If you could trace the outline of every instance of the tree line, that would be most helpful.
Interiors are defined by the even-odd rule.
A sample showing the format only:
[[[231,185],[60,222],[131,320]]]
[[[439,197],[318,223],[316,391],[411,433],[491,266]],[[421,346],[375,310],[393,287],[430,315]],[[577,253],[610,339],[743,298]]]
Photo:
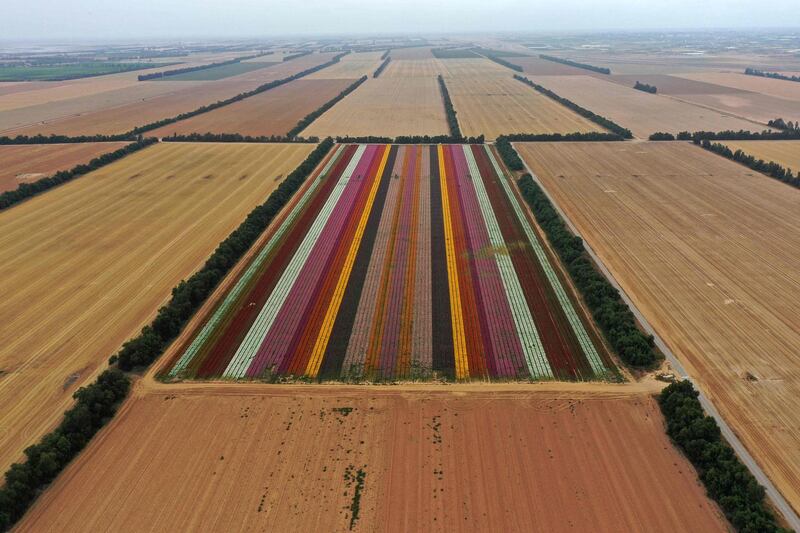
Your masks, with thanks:
[[[493,54],[485,54],[487,58],[501,65],[516,71],[519,72],[523,72],[523,67],[508,61]]]
[[[770,78],[788,81],[796,82],[800,82],[800,76],[792,75],[786,75],[775,72],[767,72],[760,70],[747,67],[744,73],[747,75]]]
[[[776,118],[768,121],[767,125],[772,128],[780,130],[800,130],[800,121],[794,122],[790,120],[788,122],[781,118]]]
[[[656,86],[641,82],[637,80],[633,88],[638,90],[652,94],[657,94],[657,88]]]
[[[266,55],[272,54],[275,52],[261,52],[261,53],[248,56],[240,57],[224,61],[202,65],[181,68],[145,74],[138,76],[138,81],[146,81],[156,79],[161,79],[167,77],[219,67],[235,64],[247,60],[252,59]]]
[[[415,135],[413,136],[398,136],[394,138],[381,136],[362,136],[358,137],[342,136],[336,138],[336,142],[348,144],[453,144],[484,144],[485,139],[483,135],[475,137],[456,137],[445,135],[430,136],[428,135]]]
[[[461,138],[462,136],[454,107],[450,98],[448,90],[442,75],[438,75],[438,81],[443,100],[450,136],[454,138]]]
[[[92,438],[95,433],[113,417],[119,404],[127,396],[130,380],[124,372],[151,364],[178,334],[223,278],[252,245],[334,145],[332,138],[327,138],[284,180],[265,202],[250,212],[245,221],[220,244],[199,271],[173,288],[171,300],[158,311],[156,318],[135,338],[128,341],[109,361],[111,368],[101,373],[94,383],[80,389],[74,395],[76,404],[67,411],[61,424],[37,444],[25,450],[25,462],[13,464],[5,475],[5,484],[0,490],[0,531],[5,531],[14,525],[46,487]]]
[[[530,174],[524,174],[518,182],[522,195],[530,206],[536,219],[561,259],[597,323],[611,346],[625,363],[631,366],[643,368],[651,367],[659,357],[655,350],[653,337],[644,333],[637,327],[635,317],[618,292],[603,275],[596,270],[584,248],[582,239],[572,234],[541,188],[533,180]]]
[[[380,58],[382,60],[389,58],[389,55],[391,51],[391,49],[387,49],[382,55]]]
[[[4,136],[0,137],[0,145],[16,145],[39,144],[66,144],[79,143],[102,142],[109,142],[132,141],[136,140],[136,135],[127,134],[109,135],[95,135],[69,136],[52,134],[48,136],[39,134],[32,136],[22,135],[18,135],[14,137]]]
[[[283,57],[284,62],[288,61],[302,57],[309,55],[313,52],[311,51],[302,51],[297,53],[289,55]]]
[[[754,132],[743,130],[736,131],[730,130],[726,130],[718,132],[706,131],[697,131],[693,133],[686,131],[680,132],[676,135],[666,132],[657,132],[650,135],[648,140],[667,140],[692,141],[697,144],[704,140],[793,140],[800,139],[800,129],[794,128],[781,131],[768,131]]]
[[[788,169],[777,163],[772,161],[767,162],[762,159],[757,158],[744,152],[740,149],[733,151],[725,145],[720,143],[713,143],[707,139],[700,140],[694,142],[705,149],[742,164],[756,171],[781,181],[796,188],[800,188],[800,172],[795,175],[791,169]]]
[[[0,531],[7,531],[21,518],[38,496],[88,443],[92,438],[114,415],[121,401],[127,396],[130,384],[129,378],[118,369],[108,369],[99,375],[95,382],[76,391],[73,395],[76,403],[64,413],[64,418],[54,430],[43,437],[40,442],[25,449],[23,462],[14,463],[5,474],[5,483],[0,489]]]
[[[609,68],[599,67],[593,65],[574,61],[544,54],[538,55],[542,59],[567,65],[608,75],[612,72]]]
[[[184,135],[174,134],[172,136],[161,138],[162,142],[195,142],[234,143],[318,143],[320,138],[314,137],[305,138],[301,137],[290,137],[273,135],[267,136],[252,136],[235,133],[193,133]]]
[[[715,420],[705,414],[698,398],[699,394],[688,379],[668,385],[658,396],[658,402],[667,424],[667,433],[697,470],[709,496],[719,504],[726,516],[737,530],[744,533],[789,532],[780,526],[765,500],[765,491],[723,438]]]
[[[363,83],[367,80],[367,76],[365,75],[349,86],[332,99],[327,102],[314,111],[310,113],[298,122],[298,124],[287,133],[287,137],[294,137],[311,124],[316,119],[342,99],[355,90]]]
[[[208,104],[189,112],[183,113],[173,117],[163,119],[141,126],[135,128],[125,135],[136,135],[204,113],[214,110],[266,91],[316,72],[339,62],[339,60],[350,52],[344,52],[335,56],[329,61],[294,74],[288,77],[266,83],[250,91],[244,92],[227,99]]]
[[[0,211],[4,210],[42,192],[46,191],[113,162],[157,142],[156,138],[147,138],[138,140],[119,149],[99,156],[93,159],[88,163],[78,165],[69,170],[59,171],[52,176],[43,178],[29,183],[21,183],[16,189],[0,193]]]
[[[630,130],[619,125],[607,118],[596,114],[589,110],[582,107],[568,99],[561,97],[552,91],[542,86],[537,84],[526,77],[514,74],[514,78],[532,87],[539,92],[555,100],[574,111],[578,114],[625,139],[631,139],[633,136]]]
[[[377,78],[383,71],[388,65],[391,59],[392,58],[386,57],[383,60],[383,61],[379,67],[375,70],[373,74],[373,78]],[[383,54],[388,55],[388,51],[387,54]]]

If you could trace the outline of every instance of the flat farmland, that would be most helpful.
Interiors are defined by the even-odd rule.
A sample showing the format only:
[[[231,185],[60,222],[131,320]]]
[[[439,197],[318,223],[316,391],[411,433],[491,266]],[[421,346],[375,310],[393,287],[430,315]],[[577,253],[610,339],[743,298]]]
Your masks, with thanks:
[[[390,53],[391,60],[407,60],[430,59],[434,57],[429,46],[420,46],[418,47],[408,47],[392,49]]]
[[[0,213],[0,295],[0,399],[0,467],[4,472],[11,462],[20,459],[23,449],[37,440],[59,420],[76,388],[91,381],[117,347],[147,324],[170,295],[171,288],[201,266],[211,252],[279,182],[281,177],[296,167],[314,145],[162,144],[141,151]]]
[[[684,130],[694,131],[703,130],[717,131],[724,130],[760,130],[765,126],[713,110],[693,105],[667,97],[649,94],[590,76],[536,76],[532,80],[562,96],[598,114],[606,117],[631,130],[636,137],[647,138],[650,134],[660,131],[675,133]]]
[[[800,412],[794,407],[800,394],[800,360],[796,357],[800,341],[800,273],[796,267],[800,251],[800,191],[687,143],[519,144],[522,156],[561,208],[693,378],[708,395],[748,449],[794,508],[800,510]]]
[[[472,77],[447,78],[446,84],[458,116],[460,128],[463,134],[469,136],[485,135],[489,139],[493,139],[502,134],[515,133],[560,133],[598,131],[604,131],[600,127],[578,115],[572,111],[511,77],[479,77]]]
[[[746,153],[757,158],[778,163],[786,168],[792,169],[796,174],[800,167],[800,141],[784,140],[777,140],[773,141],[723,141],[724,144],[734,151],[740,149]]]
[[[525,73],[540,76],[582,75],[589,75],[589,71],[579,68],[543,59],[537,56],[529,57],[515,57],[509,61],[522,67]]]
[[[351,53],[343,57],[337,64],[317,72],[310,75],[308,79],[347,79],[354,80],[359,78],[364,75],[372,76],[375,70],[379,67],[382,62],[381,57],[385,52],[378,51],[376,52],[369,52]]]
[[[155,82],[166,81],[209,81],[218,80],[238,75],[268,67],[277,63],[272,62],[261,61],[257,62],[241,62],[217,66],[191,72],[187,72],[180,74],[171,75],[164,78],[157,78],[151,81]]]
[[[346,79],[313,80],[303,78],[207,113],[201,114],[179,122],[167,125],[147,134],[159,137],[165,137],[173,134],[206,133],[239,133],[243,135],[284,135],[304,117],[337,95],[355,81]]]
[[[445,135],[448,131],[442,98],[436,78],[421,78],[399,79],[386,77],[382,75],[378,78],[371,78],[325,113],[303,131],[300,135],[324,137],[341,135],[360,136]]]
[[[493,389],[482,386],[452,391],[429,385],[416,389],[301,386],[202,385],[184,391],[179,385],[136,394],[41,497],[18,525],[17,531],[234,531],[475,531],[728,531],[715,505],[707,499],[693,468],[666,438],[659,409],[649,395],[607,391],[535,391],[528,388]],[[354,522],[350,509],[355,501],[360,513]]]
[[[480,58],[458,59],[437,59],[441,74],[446,78],[454,78],[509,77],[513,74],[513,71],[486,58],[478,57]]]
[[[794,101],[800,101],[800,83],[762,77],[746,75],[742,73],[714,72],[707,73],[693,73],[676,75],[682,78],[735,88],[740,90],[753,92]]]
[[[396,59],[390,55],[392,59],[379,78],[396,78],[400,79],[417,78],[434,78],[439,75],[442,71],[438,60],[433,58],[427,59]]]
[[[20,184],[33,182],[44,177],[48,177],[60,170],[68,170],[79,164],[87,163],[92,159],[102,154],[116,150],[128,144],[122,143],[86,143],[64,144],[22,145],[6,145],[0,146],[0,192],[16,189]]]
[[[174,378],[267,379],[281,375],[336,380],[423,380],[435,377],[484,380],[604,379],[612,373],[613,366],[560,279],[508,179],[502,174],[492,152],[485,146],[339,145],[262,247],[216,307],[182,342],[162,374]]]

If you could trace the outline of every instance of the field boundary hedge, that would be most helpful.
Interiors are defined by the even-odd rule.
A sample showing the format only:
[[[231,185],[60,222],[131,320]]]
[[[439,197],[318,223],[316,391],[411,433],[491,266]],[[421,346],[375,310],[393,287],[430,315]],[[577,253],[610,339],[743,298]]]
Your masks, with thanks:
[[[595,113],[569,100],[558,95],[552,91],[534,82],[526,77],[518,75],[514,75],[515,79],[533,88],[537,91],[569,108],[578,114],[600,126],[626,139],[633,138],[632,132],[628,129],[623,127],[611,120]]]
[[[641,82],[637,80],[633,88],[640,91],[652,94],[657,94],[657,88],[656,86]]]
[[[272,192],[265,202],[251,211],[246,218],[217,248],[199,271],[173,288],[171,300],[158,311],[156,318],[136,337],[126,342],[118,352],[109,359],[110,368],[100,374],[94,383],[80,389],[73,395],[77,403],[65,413],[65,417],[56,430],[44,436],[41,441],[25,450],[26,462],[13,464],[5,474],[5,485],[0,488],[0,531],[7,531],[20,519],[40,494],[104,425],[112,419],[118,406],[128,394],[130,379],[124,372],[150,365],[177,336],[192,316],[205,302],[219,283],[252,245],[335,144],[331,138],[327,138]]]
[[[386,57],[373,73],[373,78],[378,78],[383,71],[388,65],[392,58]]]
[[[0,145],[22,145],[45,144],[66,144],[89,143],[112,142],[129,142],[137,140],[136,136],[128,134],[108,135],[94,135],[72,136],[52,134],[48,136],[38,134],[33,136],[21,135],[14,137],[4,136],[0,137]]]
[[[333,98],[321,106],[316,110],[310,113],[300,120],[297,125],[288,132],[286,136],[291,138],[294,137],[310,125],[311,123],[345,97],[354,91],[363,83],[367,80],[367,76],[364,75]]]
[[[752,132],[748,130],[726,130],[718,132],[706,131],[698,131],[694,132],[682,131],[676,135],[666,132],[657,132],[650,135],[649,140],[667,140],[690,141],[698,143],[704,140],[800,140],[800,129],[786,129],[782,131],[770,131],[764,130],[760,132]]]
[[[587,132],[576,132],[565,134],[508,134],[502,135],[496,138],[494,143],[501,157],[508,168],[515,171],[520,171],[524,170],[524,164],[511,144],[511,142],[613,142],[625,140],[620,136],[613,133]]]
[[[570,66],[587,70],[607,75],[611,75],[611,69],[604,67],[598,67],[593,65],[574,61],[544,54],[540,54],[539,57],[549,61],[564,64]]]
[[[632,312],[622,299],[617,289],[596,269],[584,247],[582,239],[571,232],[540,186],[526,173],[519,178],[518,184],[523,197],[529,205],[537,221],[561,259],[598,325],[611,346],[625,363],[635,368],[651,368],[659,358],[655,348],[653,337],[642,332],[637,326],[635,318]]]
[[[486,53],[485,57],[501,65],[516,71],[519,72],[523,72],[524,68],[516,64],[510,62],[495,55]]]
[[[0,193],[0,211],[7,209],[29,198],[68,182],[76,178],[114,162],[130,154],[138,151],[157,142],[156,138],[146,138],[130,144],[115,151],[98,156],[87,163],[77,165],[70,170],[58,171],[53,175],[28,183],[21,183],[16,189]]]
[[[227,99],[208,104],[189,112],[183,113],[173,117],[163,119],[141,126],[136,127],[125,135],[136,135],[204,113],[223,107],[285,84],[303,77],[338,63],[343,56],[347,55],[348,51],[335,56],[329,61],[284,78],[266,83],[250,91],[244,92]]]
[[[754,76],[770,78],[794,82],[800,82],[800,76],[789,76],[785,75],[775,72],[768,72],[748,67],[745,69],[744,74]]]
[[[266,55],[270,53],[261,53],[256,55],[245,56],[224,61],[191,67],[187,67],[139,75],[137,79],[141,82],[156,79],[161,79],[173,76],[225,66],[239,63],[246,60],[252,59]]]
[[[336,142],[348,144],[484,144],[485,140],[483,135],[476,137],[456,137],[445,135],[432,136],[426,135],[416,135],[414,136],[399,136],[394,138],[390,137],[374,136],[362,136],[358,137],[344,136],[336,137]]]
[[[764,489],[739,459],[733,450],[722,437],[716,421],[705,414],[698,398],[699,394],[688,379],[668,385],[658,396],[658,402],[667,425],[667,433],[673,442],[695,467],[708,495],[719,504],[727,518],[739,532],[789,532],[779,526],[775,516],[766,503]]]
[[[438,81],[444,105],[450,136],[454,138],[463,138],[457,118],[457,114],[452,103],[446,84],[442,75],[438,75]]]
[[[309,55],[313,52],[311,51],[302,51],[297,53],[284,56],[282,61],[284,62],[288,61]]]
[[[735,152],[725,145],[720,143],[713,143],[706,139],[694,142],[699,145],[704,149],[741,164],[751,169],[796,188],[800,188],[800,172],[795,176],[792,171],[775,162],[771,161],[767,162],[762,159],[758,159],[738,148]]]
[[[271,135],[272,136],[252,136],[235,133],[192,133],[180,135],[176,134],[161,139],[162,142],[166,142],[229,143],[315,143],[319,142],[319,138],[313,137],[306,138],[300,137],[291,137]]]

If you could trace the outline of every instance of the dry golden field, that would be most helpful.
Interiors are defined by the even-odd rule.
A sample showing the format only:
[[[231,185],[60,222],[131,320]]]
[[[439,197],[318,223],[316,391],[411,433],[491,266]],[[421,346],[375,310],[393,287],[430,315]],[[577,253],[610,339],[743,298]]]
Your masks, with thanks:
[[[792,169],[795,174],[800,170],[800,141],[796,140],[773,140],[769,141],[724,141],[723,144],[727,145],[731,150],[735,151],[739,149],[748,154],[766,161],[773,161],[787,168]]]
[[[701,73],[679,74],[678,77],[725,86],[746,91],[750,91],[788,100],[800,101],[800,84],[787,81],[747,75],[740,73],[718,72]]]
[[[402,79],[413,78],[429,78],[438,76],[442,71],[438,59],[431,58],[427,59],[396,59],[391,55],[392,59],[380,76],[380,78],[398,78]]]
[[[390,53],[391,60],[407,60],[428,59],[433,58],[431,51],[431,47],[420,46],[418,47],[409,47],[392,49]]]
[[[420,78],[398,79],[386,77],[382,75],[378,78],[371,78],[325,113],[300,134],[305,137],[314,136],[322,137],[339,135],[362,136],[441,135],[448,133],[442,98],[436,78]]]
[[[530,87],[508,76],[509,77],[470,77],[447,78],[446,85],[456,111],[461,131],[464,135],[473,136],[483,134],[489,139],[493,139],[502,134],[515,133],[560,133],[598,131],[605,131],[598,126],[551,99],[539,93]]]
[[[75,390],[91,380],[121,343],[139,331],[168,297],[173,286],[199,268],[213,250],[276,186],[314,147],[308,144],[161,144],[142,151],[0,213],[0,309],[0,471],[5,471],[11,462],[20,459],[23,449],[36,441],[59,421]]]
[[[553,91],[560,96],[568,99],[631,130],[636,137],[646,138],[652,133],[661,131],[675,133],[684,130],[693,131],[704,130],[708,131],[733,130],[764,130],[764,125],[727,115],[717,111],[693,105],[663,96],[650,94],[590,76],[569,75],[571,76],[533,76],[533,81]]]
[[[709,397],[771,479],[795,509],[800,509],[800,412],[794,407],[800,395],[800,321],[800,272],[797,260],[800,254],[800,191],[688,143],[661,143],[534,143],[518,145],[523,158],[632,300]]]
[[[379,67],[382,62],[381,57],[384,52],[378,51],[376,52],[369,52],[351,53],[343,57],[337,64],[312,74],[306,79],[357,79],[364,75],[372,76],[375,70]]]
[[[167,125],[148,133],[153,136],[164,137],[174,134],[205,133],[239,133],[243,135],[284,135],[304,117],[317,109],[352,84],[356,80],[340,79],[331,79],[327,80],[303,78],[207,113],[201,114],[179,122]]]
[[[102,154],[116,150],[128,144],[122,143],[86,143],[64,144],[22,145],[8,145],[0,146],[0,192],[16,189],[20,184],[33,182],[44,177],[48,177],[60,170],[68,170],[79,164],[87,163],[92,159]]]
[[[140,531],[422,531],[727,531],[717,507],[707,499],[693,469],[667,439],[659,409],[650,395],[624,392],[628,386],[576,384],[566,390],[550,392],[524,385],[455,387],[425,385],[408,388],[197,384],[168,386],[136,392],[115,418],[53,484],[21,522],[17,531],[135,530]],[[347,475],[363,471],[358,520],[350,521],[357,483],[347,481]]]

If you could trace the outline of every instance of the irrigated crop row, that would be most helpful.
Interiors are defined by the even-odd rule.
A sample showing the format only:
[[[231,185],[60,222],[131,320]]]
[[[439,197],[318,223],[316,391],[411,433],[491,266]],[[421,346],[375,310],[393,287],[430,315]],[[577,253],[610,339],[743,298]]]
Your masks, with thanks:
[[[422,379],[436,375],[462,379],[586,379],[605,375],[611,366],[602,358],[531,225],[518,196],[489,148],[481,145],[372,145],[339,145],[272,230],[268,240],[197,332],[179,351],[167,374],[174,377],[272,378],[283,375],[330,379]]]

